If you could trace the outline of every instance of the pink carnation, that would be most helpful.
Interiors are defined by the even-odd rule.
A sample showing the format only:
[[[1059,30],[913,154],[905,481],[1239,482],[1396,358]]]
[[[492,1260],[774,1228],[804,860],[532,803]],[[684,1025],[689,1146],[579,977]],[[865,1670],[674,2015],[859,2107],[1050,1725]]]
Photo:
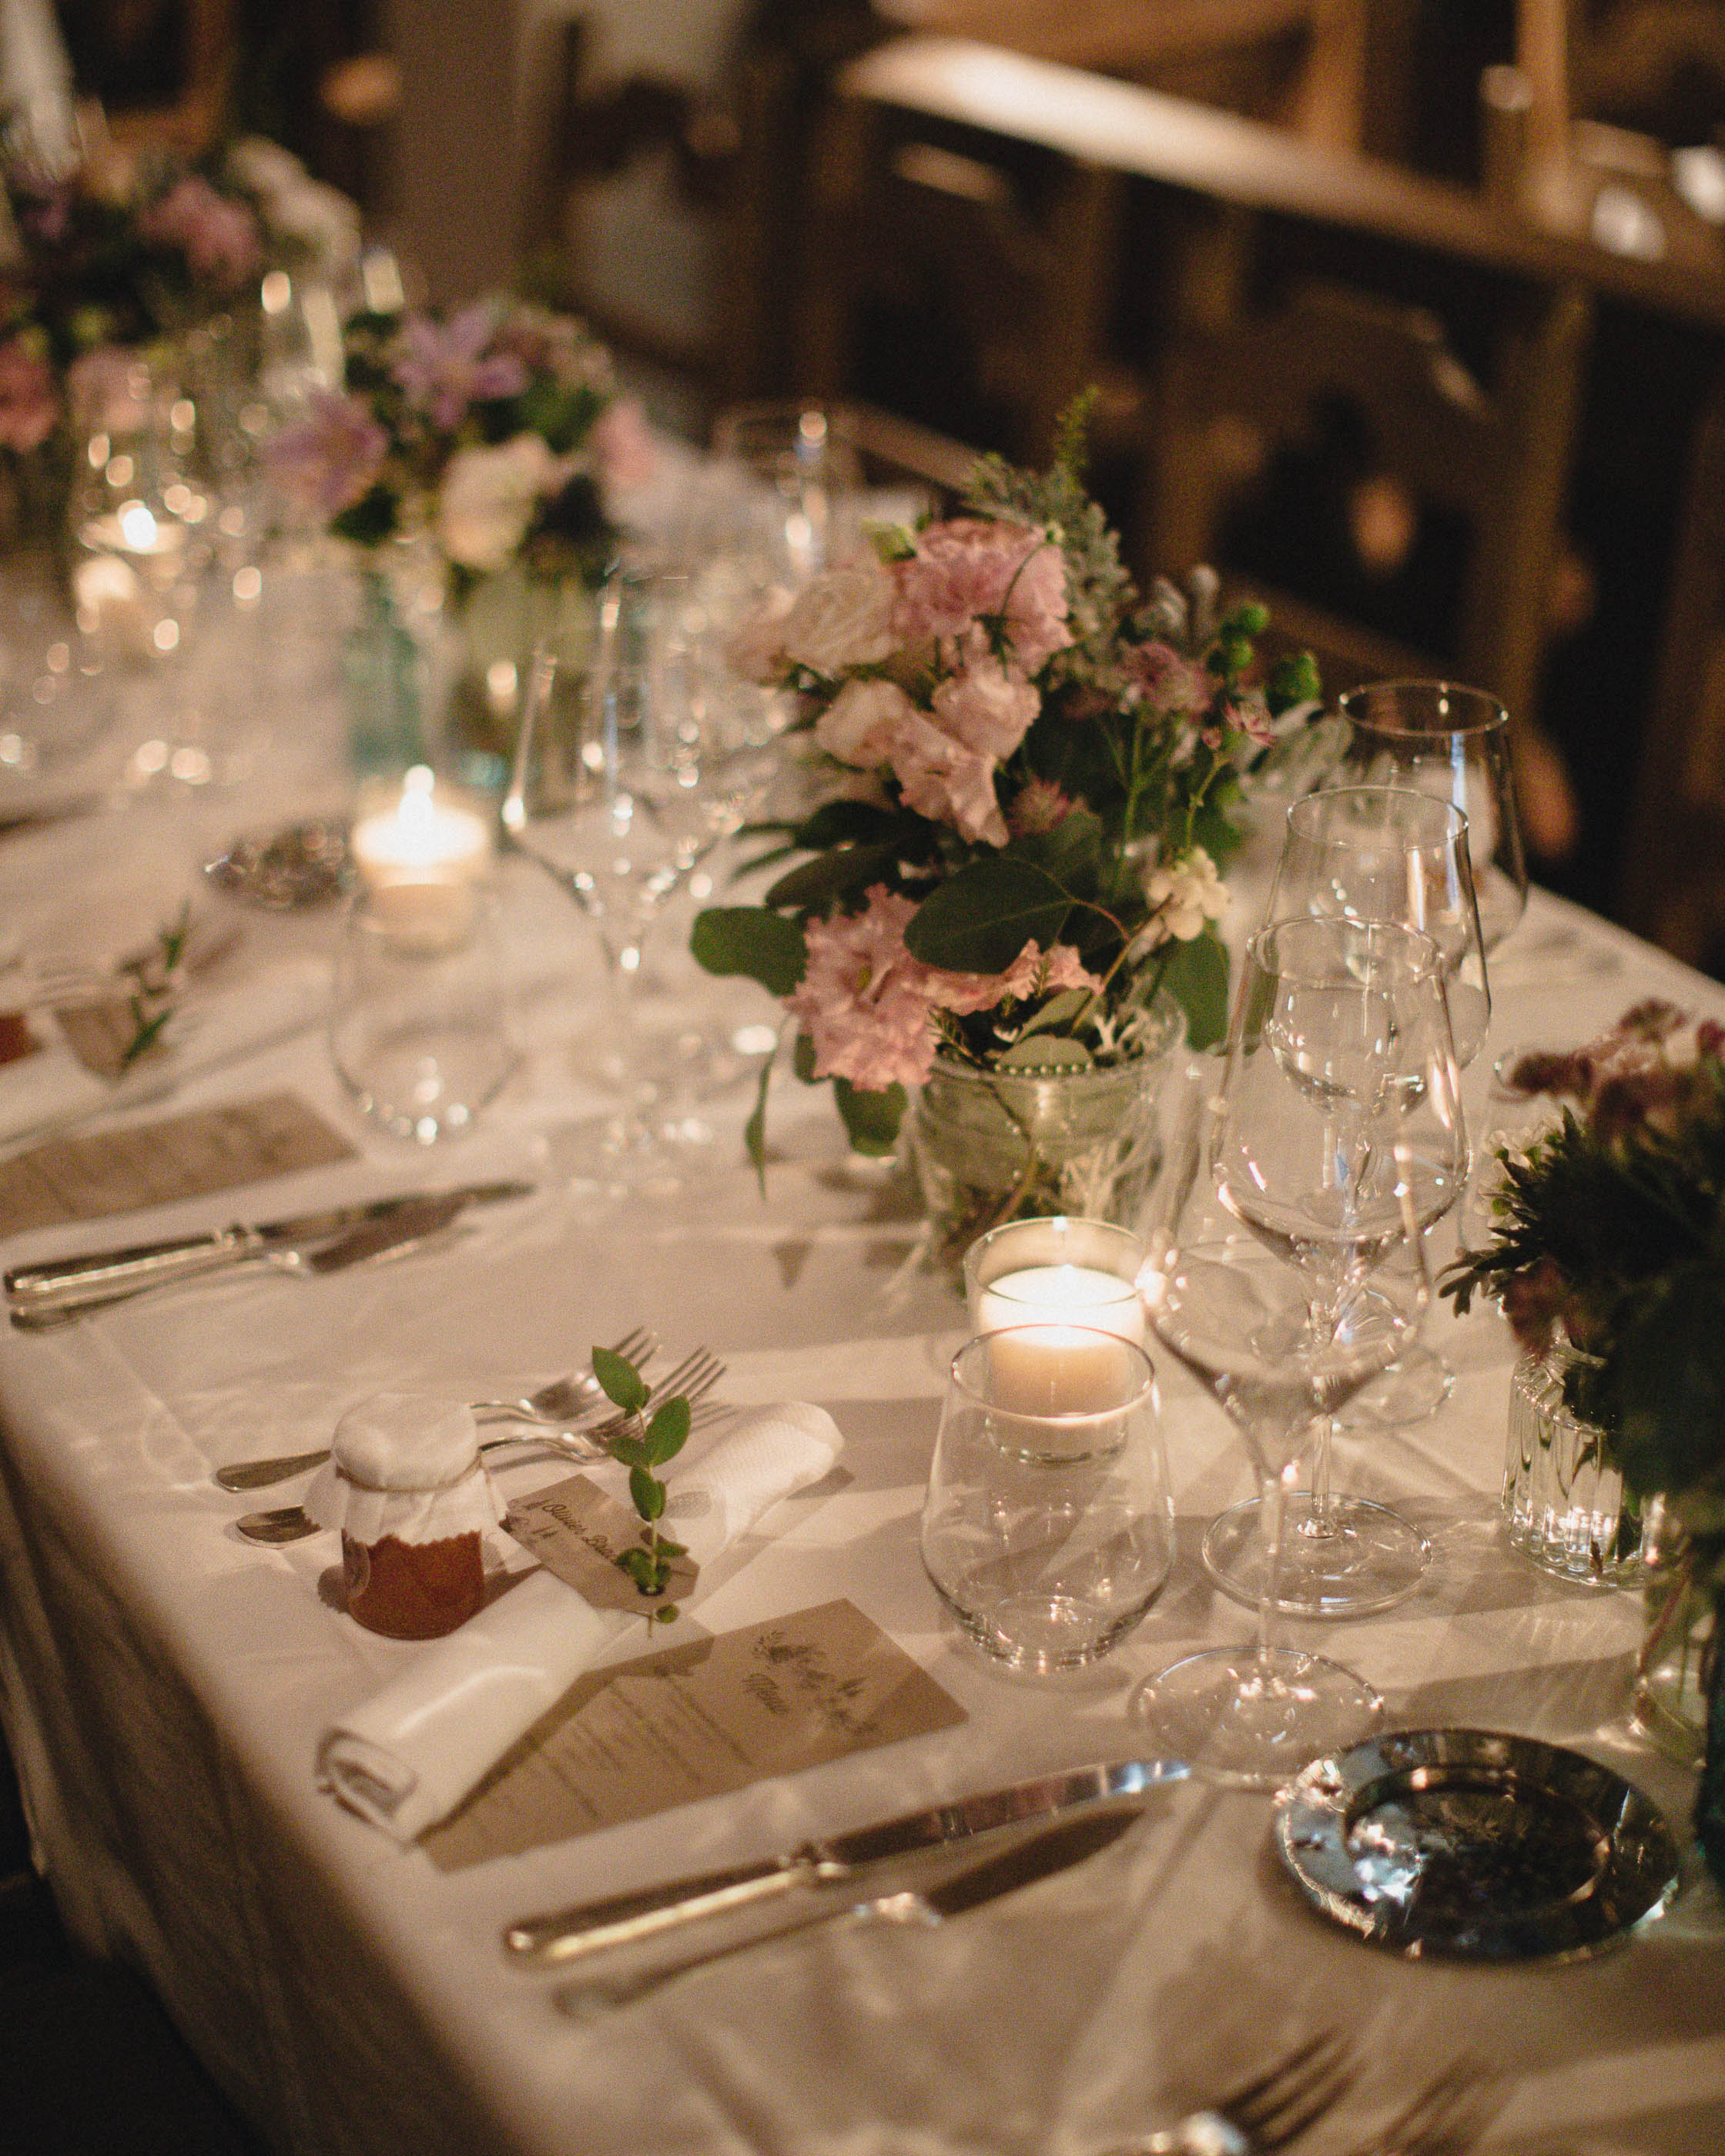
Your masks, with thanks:
[[[273,475],[293,500],[329,517],[338,514],[361,501],[377,478],[388,450],[388,437],[357,398],[320,389],[311,398],[311,416],[282,432],[270,446],[267,460]]]
[[[999,758],[1008,757],[1016,749],[1041,706],[1038,692],[1021,674],[1004,667],[986,651],[971,655],[961,671],[942,680],[932,695],[932,708],[943,730],[968,749]]]
[[[805,931],[808,956],[803,978],[786,1004],[814,1045],[815,1075],[842,1077],[865,1091],[883,1091],[895,1084],[917,1085],[929,1074],[937,1043],[930,1022],[932,970],[911,957],[904,947],[904,928],[916,910],[915,903],[877,885],[870,888],[863,912],[809,923]]]
[[[52,431],[59,413],[50,372],[44,359],[14,338],[0,346],[0,444],[23,454],[36,449]]]
[[[995,791],[996,759],[963,746],[918,711],[911,711],[892,725],[886,743],[886,756],[898,780],[905,804],[915,812],[952,826],[967,839],[1004,846],[1009,835]]]
[[[940,638],[961,638],[981,617],[1000,620],[1018,665],[1029,675],[1073,640],[1069,625],[1065,562],[1060,550],[1041,532],[1016,525],[969,517],[935,524],[916,535],[915,555],[894,567],[897,591],[892,627],[900,642],[914,644]]]
[[[1103,984],[1084,967],[1076,946],[1056,943],[1044,957],[1034,938],[1029,940],[1019,957],[1004,973],[994,975],[936,971],[931,976],[933,1003],[959,1015],[993,1009],[1009,999],[1021,1001],[1073,988],[1095,991]]]
[[[166,195],[140,213],[137,228],[146,239],[180,248],[194,277],[228,288],[237,287],[259,267],[262,254],[256,221],[249,208],[220,194],[199,176],[188,175],[179,179]]]

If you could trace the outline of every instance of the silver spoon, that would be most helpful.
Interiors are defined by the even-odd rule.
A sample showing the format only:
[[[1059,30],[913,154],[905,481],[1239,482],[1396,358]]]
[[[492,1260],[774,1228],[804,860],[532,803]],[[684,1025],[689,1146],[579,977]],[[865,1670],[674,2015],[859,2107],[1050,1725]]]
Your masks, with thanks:
[[[604,1395],[597,1378],[590,1373],[580,1377],[568,1375],[554,1379],[534,1394],[513,1401],[483,1401],[471,1404],[475,1412],[484,1409],[501,1410],[518,1419],[562,1424],[572,1420],[598,1404]],[[314,1450],[233,1464],[217,1470],[213,1479],[221,1488],[234,1493],[247,1493],[316,1467],[329,1457],[329,1447]],[[643,1363],[657,1352],[656,1337],[644,1328],[635,1328],[614,1346],[612,1352]]]

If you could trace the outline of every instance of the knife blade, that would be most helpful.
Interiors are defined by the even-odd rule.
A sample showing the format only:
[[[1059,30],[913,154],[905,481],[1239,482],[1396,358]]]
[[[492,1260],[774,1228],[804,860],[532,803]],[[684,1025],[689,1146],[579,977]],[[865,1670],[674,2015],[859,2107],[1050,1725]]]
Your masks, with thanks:
[[[934,1927],[1083,1863],[1131,1831],[1142,1816],[1142,1805],[1123,1805],[1059,1821],[1020,1840],[1004,1851],[968,1867],[934,1886],[900,1891],[807,1911],[766,1933],[688,1955],[635,1974],[589,1977],[560,1988],[555,2003],[574,2020],[588,2020],[598,2012],[632,2003],[682,1974],[828,1922],[870,1922],[884,1921],[906,1926]]]
[[[534,1964],[550,1965],[644,1941],[670,1930],[792,1893],[855,1885],[858,1875],[879,1862],[1118,1798],[1139,1794],[1185,1779],[1189,1771],[1183,1762],[1155,1759],[1096,1763],[1003,1788],[809,1842],[791,1854],[517,1920],[503,1934],[506,1953]]]
[[[523,1182],[501,1181],[440,1192],[414,1192],[329,1208],[258,1224],[235,1224],[223,1229],[16,1268],[4,1276],[5,1296],[15,1315],[76,1309],[252,1260],[295,1250],[310,1255],[345,1236],[389,1228],[401,1217],[413,1220],[429,1206],[448,1201],[458,1210],[531,1194],[535,1186]]]

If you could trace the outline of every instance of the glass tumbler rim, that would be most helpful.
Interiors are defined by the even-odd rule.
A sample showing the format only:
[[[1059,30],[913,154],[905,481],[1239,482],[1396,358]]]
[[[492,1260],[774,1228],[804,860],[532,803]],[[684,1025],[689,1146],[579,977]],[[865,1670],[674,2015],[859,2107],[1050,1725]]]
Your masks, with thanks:
[[[1444,735],[1487,735],[1508,726],[1508,708],[1488,690],[1443,678],[1399,677],[1358,685],[1339,695],[1336,705],[1351,726],[1378,737],[1414,741]],[[1436,707],[1431,724],[1389,724],[1368,716],[1371,701],[1406,697],[1411,691],[1430,698]],[[1474,711],[1472,716],[1446,713],[1441,707],[1452,698]]]
[[[1106,1424],[1146,1407],[1157,1409],[1158,1399],[1155,1367],[1145,1347],[1103,1328],[1068,1322],[1058,1317],[1044,1318],[970,1336],[953,1355],[948,1371],[949,1383],[963,1399],[998,1420],[1015,1424],[1053,1424],[1069,1431]],[[999,1406],[981,1387],[964,1377],[960,1367],[973,1351],[1019,1335],[1074,1335],[1126,1352],[1128,1367],[1134,1362],[1142,1367],[1128,1394],[1109,1407],[1097,1409],[1039,1412]]]
[[[1309,844],[1322,844],[1322,835],[1308,828],[1322,821],[1323,807],[1351,800],[1394,800],[1399,814],[1403,804],[1408,804],[1409,814],[1434,819],[1440,814],[1445,825],[1443,844],[1467,839],[1471,826],[1466,811],[1448,798],[1409,785],[1362,783],[1317,788],[1290,805],[1286,813],[1287,828]],[[1431,843],[1438,843],[1435,832]]]

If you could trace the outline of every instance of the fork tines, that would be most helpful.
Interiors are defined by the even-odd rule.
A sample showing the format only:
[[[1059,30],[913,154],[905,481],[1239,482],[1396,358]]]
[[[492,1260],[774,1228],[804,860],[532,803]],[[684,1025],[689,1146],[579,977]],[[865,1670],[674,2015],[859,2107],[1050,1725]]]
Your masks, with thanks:
[[[1323,2032],[1305,2042],[1258,2076],[1219,2098],[1212,2107],[1250,2139],[1255,2150],[1266,2153],[1280,2149],[1296,2138],[1339,2101],[1358,2076],[1345,2041],[1334,2032]]]

